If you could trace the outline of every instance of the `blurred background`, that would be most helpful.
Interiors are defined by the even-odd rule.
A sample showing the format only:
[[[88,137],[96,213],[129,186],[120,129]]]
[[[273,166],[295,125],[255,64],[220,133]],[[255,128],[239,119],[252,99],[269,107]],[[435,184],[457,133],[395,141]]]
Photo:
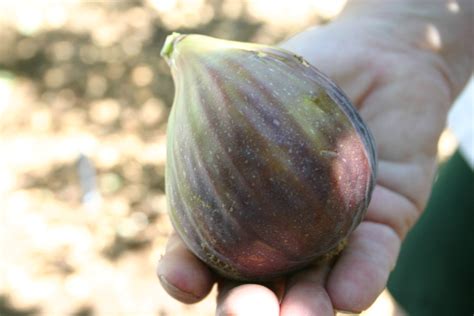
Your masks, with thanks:
[[[159,285],[154,270],[171,227],[167,214],[164,192],[165,139],[166,121],[173,98],[173,85],[167,65],[159,55],[164,39],[170,32],[199,33],[227,39],[273,44],[311,25],[327,22],[341,10],[346,0],[293,1],[257,0],[172,0],[90,1],[72,0],[54,1],[17,0],[0,1],[0,315],[213,315],[215,291],[204,302],[191,306],[183,305],[168,297]],[[440,147],[447,156],[455,146],[455,139],[447,131]]]

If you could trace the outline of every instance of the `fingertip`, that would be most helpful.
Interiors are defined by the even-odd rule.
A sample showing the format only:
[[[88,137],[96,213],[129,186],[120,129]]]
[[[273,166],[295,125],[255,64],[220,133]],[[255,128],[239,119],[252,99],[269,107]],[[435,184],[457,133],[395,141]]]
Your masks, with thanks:
[[[174,298],[184,303],[190,304],[195,303],[203,299],[211,291],[214,281],[214,276],[207,266],[190,252],[180,240],[173,236],[168,243],[172,245],[167,247],[167,251],[162,257],[157,266],[157,274],[161,284],[166,291]]]
[[[394,265],[399,252],[400,240],[398,236],[392,229],[385,225],[375,223],[363,222],[356,230],[351,237],[348,247],[344,250],[333,269],[328,279],[326,287],[335,309],[358,313],[370,307],[385,287],[390,273]]]
[[[334,312],[332,304],[328,294],[324,286],[326,277],[329,270],[328,265],[321,265],[303,271],[297,274],[290,279],[288,288],[282,303],[281,308],[280,316],[305,315],[318,315],[322,316],[329,315],[334,315]]]
[[[167,279],[163,274],[159,274],[158,277],[161,284],[168,294],[180,301],[187,304],[192,304],[197,302],[200,301],[203,297],[196,295],[191,291],[193,290],[184,290],[183,288],[179,288],[175,286],[170,282]]]
[[[221,291],[219,294],[216,315],[221,316],[258,316],[262,315],[275,316],[279,315],[279,302],[277,297],[274,292],[264,286],[256,284],[245,284],[233,287],[229,286]]]

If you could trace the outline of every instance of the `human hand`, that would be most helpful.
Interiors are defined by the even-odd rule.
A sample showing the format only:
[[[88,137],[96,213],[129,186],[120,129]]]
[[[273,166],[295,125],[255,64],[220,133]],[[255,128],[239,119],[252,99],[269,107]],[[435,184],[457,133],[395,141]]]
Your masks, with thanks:
[[[353,102],[371,129],[375,138],[379,159],[378,179],[365,219],[353,233],[347,246],[334,264],[326,263],[311,267],[271,284],[240,284],[214,276],[207,267],[186,249],[179,237],[173,235],[158,268],[159,277],[166,290],[177,299],[189,303],[198,301],[207,295],[215,281],[219,282],[218,314],[227,315],[333,315],[335,310],[359,312],[369,307],[384,288],[391,270],[395,264],[401,241],[420,215],[428,197],[435,168],[436,143],[444,125],[448,109],[453,97],[453,88],[443,59],[433,52],[398,38],[384,36],[383,21],[356,21],[352,16],[327,25],[304,32],[286,42],[281,46],[302,56],[337,82]],[[374,28],[373,23],[380,27]]]

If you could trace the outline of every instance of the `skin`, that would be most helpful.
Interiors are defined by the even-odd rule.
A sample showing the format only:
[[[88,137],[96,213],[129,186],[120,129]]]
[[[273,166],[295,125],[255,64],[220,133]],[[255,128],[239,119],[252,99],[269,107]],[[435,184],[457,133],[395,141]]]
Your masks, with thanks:
[[[394,268],[402,241],[421,214],[429,196],[436,166],[436,154],[437,142],[444,127],[450,105],[465,84],[472,71],[472,44],[464,44],[472,37],[472,1],[457,2],[458,11],[454,12],[448,1],[434,0],[430,2],[408,0],[390,1],[351,1],[335,22],[302,32],[280,45],[302,56],[337,82],[353,102],[371,129],[376,141],[379,160],[378,179],[366,217],[350,237],[347,247],[335,261],[313,266],[270,284],[240,284],[217,277],[200,261],[189,252],[176,234],[171,235],[166,252],[161,259],[157,271],[160,281],[169,294],[185,303],[194,303],[206,297],[215,281],[219,286],[216,315],[333,315],[335,311],[359,312],[368,308],[385,287],[390,271]]]

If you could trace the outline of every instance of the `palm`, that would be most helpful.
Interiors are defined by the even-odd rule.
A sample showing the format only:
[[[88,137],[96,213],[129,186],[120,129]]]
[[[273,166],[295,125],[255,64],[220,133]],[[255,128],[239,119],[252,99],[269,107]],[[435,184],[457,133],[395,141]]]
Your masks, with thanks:
[[[396,260],[401,241],[415,222],[424,206],[430,191],[435,164],[436,142],[443,127],[450,98],[443,74],[436,65],[437,60],[431,60],[420,51],[406,47],[398,47],[392,43],[373,43],[369,34],[358,36],[350,34],[349,38],[338,38],[338,34],[344,37],[347,33],[321,29],[291,40],[284,44],[286,48],[295,50],[306,57],[341,85],[370,127],[376,140],[379,163],[377,182],[367,216],[352,236],[349,244],[327,276],[326,284],[321,283],[335,307],[342,310],[361,311],[369,306],[383,289]],[[310,303],[311,295],[306,293],[304,301],[290,304],[299,309]],[[340,42],[350,47],[338,55]],[[301,42],[312,43],[311,49],[299,46]],[[328,45],[327,35],[335,46]]]
[[[349,96],[371,129],[376,140],[379,163],[377,184],[365,219],[353,233],[345,250],[333,265],[325,264],[310,268],[289,277],[283,283],[285,291],[271,291],[263,285],[238,285],[221,280],[218,310],[224,314],[263,315],[333,315],[333,308],[348,311],[362,311],[370,305],[385,287],[389,274],[395,263],[401,242],[408,230],[415,222],[424,206],[429,193],[433,174],[437,139],[443,126],[450,98],[442,72],[437,70],[436,60],[431,60],[420,51],[392,43],[374,42],[369,33],[350,34],[342,24],[305,32],[285,43],[282,46],[301,55],[336,81]],[[179,246],[175,248],[174,265],[180,261],[185,267],[200,273],[198,280],[186,282],[186,276],[175,267],[172,272],[166,271],[161,273],[178,288],[194,293],[193,297],[177,297],[189,302],[195,301],[206,295],[215,279],[178,241]],[[167,256],[169,266],[173,256]],[[241,310],[250,305],[252,310]],[[346,49],[340,49],[343,42]]]

